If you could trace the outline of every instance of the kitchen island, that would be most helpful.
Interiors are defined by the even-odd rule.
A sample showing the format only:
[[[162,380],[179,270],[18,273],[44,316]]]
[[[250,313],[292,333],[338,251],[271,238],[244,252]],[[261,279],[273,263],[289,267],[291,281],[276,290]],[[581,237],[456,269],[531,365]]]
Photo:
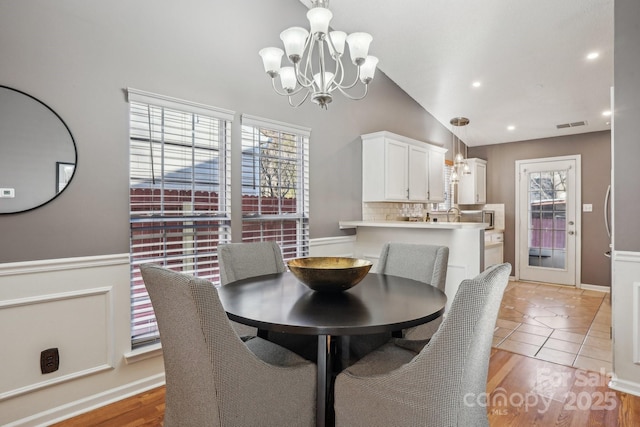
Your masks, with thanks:
[[[462,280],[474,277],[484,270],[484,236],[486,223],[386,221],[359,221],[339,221],[340,229],[356,228],[356,238],[354,250],[354,256],[372,261],[375,269],[383,245],[388,242],[417,243],[445,246],[449,247],[449,257],[445,293],[448,297],[447,308],[449,307]]]

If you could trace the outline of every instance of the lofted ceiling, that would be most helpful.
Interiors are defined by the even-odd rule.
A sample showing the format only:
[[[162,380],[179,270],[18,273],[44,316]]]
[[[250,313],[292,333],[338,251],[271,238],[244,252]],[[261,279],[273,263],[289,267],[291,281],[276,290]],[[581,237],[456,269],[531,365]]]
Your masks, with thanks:
[[[606,130],[610,129],[610,117],[603,116],[603,112],[610,109],[610,89],[613,84],[613,0],[330,0],[329,7],[334,16],[330,26],[346,32],[363,31],[373,35],[370,53],[380,58],[379,68],[440,122],[451,129],[450,120],[461,115],[470,119],[470,125],[453,130],[469,147]],[[586,58],[591,51],[600,54],[595,60]],[[376,90],[374,80],[369,91]],[[480,82],[480,87],[474,87],[472,82]],[[310,1],[302,0],[309,7]]]

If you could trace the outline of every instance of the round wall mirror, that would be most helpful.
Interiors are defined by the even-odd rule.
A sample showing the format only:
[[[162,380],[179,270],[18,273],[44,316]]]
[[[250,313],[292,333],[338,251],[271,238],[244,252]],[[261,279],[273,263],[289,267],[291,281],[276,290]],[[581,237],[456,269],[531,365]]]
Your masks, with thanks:
[[[51,201],[61,194],[70,182],[75,172],[77,157],[75,142],[70,131],[64,122],[54,111],[41,101],[21,91],[0,85],[0,214],[24,212],[41,206]]]

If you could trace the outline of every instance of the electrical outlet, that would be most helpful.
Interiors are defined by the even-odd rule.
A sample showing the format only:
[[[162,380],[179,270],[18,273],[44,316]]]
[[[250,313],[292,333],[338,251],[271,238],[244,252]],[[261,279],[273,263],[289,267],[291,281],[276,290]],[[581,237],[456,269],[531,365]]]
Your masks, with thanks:
[[[593,205],[591,204],[583,204],[583,212],[592,212],[593,210]]]
[[[42,351],[40,357],[40,365],[42,374],[52,373],[59,369],[59,353],[58,348],[51,348]]]
[[[15,189],[13,188],[0,188],[0,198],[14,198],[15,196]]]

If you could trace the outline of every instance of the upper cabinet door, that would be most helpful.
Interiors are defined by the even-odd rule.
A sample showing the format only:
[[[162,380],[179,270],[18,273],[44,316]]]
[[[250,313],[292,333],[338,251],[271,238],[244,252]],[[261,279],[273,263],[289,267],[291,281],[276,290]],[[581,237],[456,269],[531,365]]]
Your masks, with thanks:
[[[445,198],[444,166],[445,158],[445,151],[431,150],[429,153],[428,173],[429,191],[428,197],[430,202],[443,202]]]
[[[458,185],[458,204],[482,204],[486,203],[486,161],[482,159],[471,158],[466,160],[470,168],[470,174],[460,174],[460,179]]]
[[[408,164],[409,146],[404,143],[392,140],[387,140],[385,147],[385,198],[392,200],[408,200],[408,183],[409,171]]]
[[[485,204],[487,199],[486,198],[486,162],[482,163],[483,162],[478,162],[476,166],[477,176],[477,186],[476,203],[481,204]]]
[[[409,182],[408,190],[409,200],[414,201],[422,201],[426,202],[429,198],[429,175],[428,171],[429,159],[429,152],[423,148],[414,146],[410,146],[408,159],[409,165]]]

